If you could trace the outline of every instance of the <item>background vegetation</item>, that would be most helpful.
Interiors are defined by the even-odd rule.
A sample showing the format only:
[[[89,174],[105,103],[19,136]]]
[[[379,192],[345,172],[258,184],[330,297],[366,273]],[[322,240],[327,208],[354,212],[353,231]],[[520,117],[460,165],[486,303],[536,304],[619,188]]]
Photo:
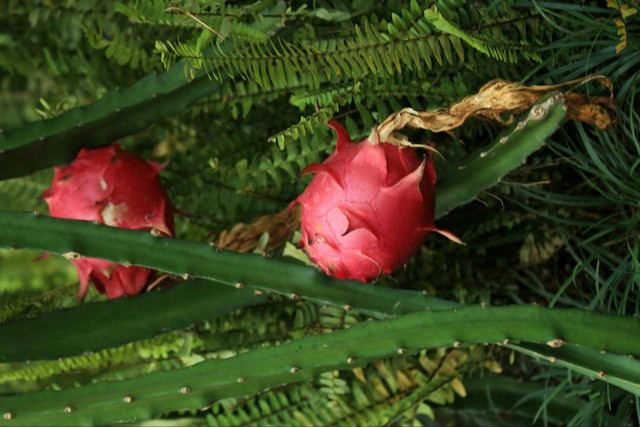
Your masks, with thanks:
[[[7,0],[0,4],[0,235],[0,336],[0,424],[103,424],[124,421],[141,425],[330,424],[495,425],[527,424],[638,425],[640,421],[640,263],[640,154],[638,100],[640,58],[638,5],[631,1],[566,2],[341,0],[232,2],[208,0],[69,1]],[[303,167],[332,153],[335,137],[324,124],[331,117],[346,125],[354,141],[365,137],[376,123],[407,106],[419,111],[446,107],[497,77],[530,85],[560,83],[595,73],[613,81],[618,122],[607,131],[554,116],[530,126],[547,143],[511,173],[496,172],[499,183],[488,190],[458,176],[460,164],[488,168],[499,162],[478,163],[479,154],[505,134],[520,142],[515,129],[475,118],[449,133],[412,132],[412,142],[433,144],[445,157],[438,164],[439,178],[451,188],[469,188],[477,197],[440,218],[436,224],[457,234],[467,245],[461,247],[433,234],[406,268],[371,285],[331,281],[308,267],[290,232],[296,226],[281,216],[268,216],[252,228],[233,226],[284,210],[309,181],[297,176]],[[46,206],[39,195],[49,185],[53,166],[71,161],[80,147],[97,147],[116,141],[143,157],[168,163],[162,178],[177,209],[177,241],[169,243],[146,234],[45,218]],[[73,251],[142,264],[172,273],[161,285],[139,297],[108,301],[93,291],[85,304],[77,305],[75,271],[61,255],[33,262],[41,252],[63,253]],[[595,83],[578,90],[593,95],[608,95]],[[248,252],[254,256],[214,250],[208,244]]]

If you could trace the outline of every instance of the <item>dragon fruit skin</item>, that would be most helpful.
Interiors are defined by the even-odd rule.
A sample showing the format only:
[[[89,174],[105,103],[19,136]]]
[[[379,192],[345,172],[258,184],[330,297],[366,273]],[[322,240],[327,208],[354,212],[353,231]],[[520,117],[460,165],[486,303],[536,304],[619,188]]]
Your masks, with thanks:
[[[162,165],[146,161],[122,149],[116,142],[107,147],[92,150],[82,149],[75,160],[68,166],[55,168],[54,176],[50,188],[44,191],[43,196],[48,205],[51,216],[62,218],[95,221],[114,227],[154,231],[171,237],[174,233],[173,218],[173,208],[163,188],[158,175]],[[105,293],[109,299],[126,295],[135,295],[140,293],[154,273],[151,269],[135,266],[127,266],[100,259],[88,258],[70,260],[76,268],[80,284],[78,299],[83,300],[88,290],[89,278],[100,293]]]
[[[447,231],[436,228],[433,221],[435,202],[435,189],[436,175],[433,159],[430,154],[421,162],[413,149],[400,147],[367,139],[361,142],[352,142],[345,128],[332,119],[328,124],[338,135],[336,149],[322,164],[312,164],[303,169],[302,174],[316,173],[306,190],[291,204],[302,204],[301,226],[303,235],[299,244],[312,260],[329,275],[342,279],[353,279],[367,282],[402,266],[416,253],[430,231],[436,231],[458,242],[457,238]]]

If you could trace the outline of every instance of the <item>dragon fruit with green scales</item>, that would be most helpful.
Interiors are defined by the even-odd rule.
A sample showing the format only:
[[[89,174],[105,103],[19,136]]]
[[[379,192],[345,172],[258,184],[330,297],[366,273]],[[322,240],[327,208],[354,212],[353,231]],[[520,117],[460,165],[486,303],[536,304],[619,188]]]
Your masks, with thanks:
[[[70,165],[56,168],[50,188],[42,194],[48,205],[51,216],[70,219],[93,221],[115,227],[150,231],[156,234],[170,236],[174,235],[173,208],[157,174],[163,166],[144,160],[114,144],[107,147],[96,149],[82,149]],[[70,260],[76,268],[80,284],[78,299],[83,300],[88,290],[90,280],[100,293],[106,293],[108,298],[116,298],[125,295],[129,296],[139,294],[154,276],[154,270],[137,266],[127,266],[100,259],[82,257]]]
[[[379,141],[375,129],[370,137],[360,142],[352,142],[346,129],[334,120],[327,122],[337,133],[336,150],[322,164],[315,163],[306,167],[301,174],[315,174],[307,188],[291,205],[298,203],[302,206],[301,221],[302,236],[299,244],[312,260],[327,274],[342,279],[352,279],[367,282],[393,271],[404,265],[417,251],[431,231],[437,232],[460,244],[459,239],[446,230],[439,229],[434,224],[435,190],[436,175],[432,152],[427,152],[425,159],[420,161],[414,149],[402,147]]]

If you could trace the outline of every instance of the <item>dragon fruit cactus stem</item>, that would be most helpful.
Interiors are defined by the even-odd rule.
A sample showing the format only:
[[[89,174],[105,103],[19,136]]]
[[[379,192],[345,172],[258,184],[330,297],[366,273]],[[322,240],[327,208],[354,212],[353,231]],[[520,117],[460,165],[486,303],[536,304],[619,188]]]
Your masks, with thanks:
[[[48,205],[51,216],[62,218],[93,221],[115,227],[150,231],[161,235],[174,236],[173,208],[158,176],[162,166],[156,163],[143,160],[135,155],[122,149],[116,142],[107,147],[92,150],[82,149],[74,161],[68,166],[55,168],[54,176],[50,188],[44,191],[43,196]],[[77,270],[80,284],[78,299],[83,300],[88,290],[89,279],[100,293],[105,293],[109,299],[127,295],[135,295],[141,292],[154,274],[153,270],[136,266],[126,266],[108,261],[94,258],[81,258],[71,260]]]
[[[434,224],[435,190],[436,174],[432,154],[428,153],[424,160],[420,161],[414,149],[400,147],[380,141],[376,131],[368,138],[361,142],[352,142],[344,127],[333,119],[327,124],[337,132],[336,150],[324,162],[311,164],[303,170],[302,174],[316,173],[308,187],[291,205],[298,203],[302,205],[301,225],[302,237],[299,244],[310,257],[326,274],[342,279],[352,279],[367,282],[393,271],[405,264],[418,250],[429,233],[433,230],[460,244],[460,240],[448,231],[437,228]]]

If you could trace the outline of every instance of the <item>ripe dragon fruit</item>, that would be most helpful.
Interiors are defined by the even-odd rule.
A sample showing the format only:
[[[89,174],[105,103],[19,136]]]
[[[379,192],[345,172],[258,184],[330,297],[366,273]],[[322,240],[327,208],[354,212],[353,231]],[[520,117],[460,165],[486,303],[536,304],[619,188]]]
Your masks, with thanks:
[[[421,163],[413,148],[403,148],[380,141],[375,132],[362,142],[352,142],[345,128],[333,119],[327,124],[337,132],[336,150],[322,164],[314,163],[304,169],[301,174],[316,173],[308,186],[292,204],[298,203],[302,205],[301,225],[302,237],[299,244],[314,262],[329,275],[342,279],[353,279],[367,282],[402,266],[416,253],[430,231],[436,231],[459,243],[459,239],[447,231],[434,227],[435,186],[436,174],[431,152]]]
[[[111,226],[131,229],[148,230],[169,236],[173,236],[173,208],[163,188],[158,175],[162,165],[146,161],[122,149],[118,144],[114,143],[108,147],[90,150],[82,149],[75,160],[69,166],[56,168],[50,188],[44,191],[43,196],[49,207],[51,216],[62,218],[95,221]],[[109,261],[92,258],[81,258],[71,260],[77,271],[80,284],[78,299],[82,302],[88,290],[89,278],[100,293],[104,293],[111,299],[126,295],[134,295],[139,294],[154,274],[154,270],[136,266],[126,266]]]

